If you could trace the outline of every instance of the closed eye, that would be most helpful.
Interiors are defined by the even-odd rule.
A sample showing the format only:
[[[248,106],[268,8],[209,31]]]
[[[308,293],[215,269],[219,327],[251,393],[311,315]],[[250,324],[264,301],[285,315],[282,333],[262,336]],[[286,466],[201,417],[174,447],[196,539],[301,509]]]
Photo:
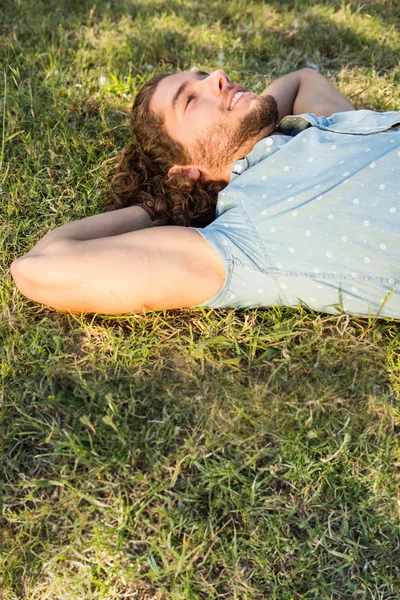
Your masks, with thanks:
[[[186,102],[185,109],[185,111],[187,107],[192,100],[195,99],[195,95],[191,94],[193,95],[189,95]]]

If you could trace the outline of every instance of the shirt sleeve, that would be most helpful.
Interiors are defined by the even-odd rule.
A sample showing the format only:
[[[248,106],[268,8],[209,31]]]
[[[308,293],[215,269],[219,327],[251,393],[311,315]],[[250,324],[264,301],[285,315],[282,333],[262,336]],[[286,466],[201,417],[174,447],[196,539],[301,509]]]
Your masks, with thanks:
[[[212,248],[223,260],[226,270],[225,280],[219,291],[211,298],[204,302],[193,307],[228,308],[242,309],[269,306],[285,303],[285,299],[280,297],[277,284],[277,277],[264,267],[265,251],[260,244],[253,228],[247,226],[243,221],[243,213],[238,210],[232,209],[205,228],[192,228],[199,232]]]
[[[225,235],[220,231],[214,227],[209,226],[205,228],[199,228],[189,227],[199,233],[211,247],[223,260],[226,271],[225,281],[220,289],[213,297],[199,305],[195,305],[194,307],[201,307],[220,308],[225,306],[224,300],[231,281],[233,266],[233,261],[228,241]]]

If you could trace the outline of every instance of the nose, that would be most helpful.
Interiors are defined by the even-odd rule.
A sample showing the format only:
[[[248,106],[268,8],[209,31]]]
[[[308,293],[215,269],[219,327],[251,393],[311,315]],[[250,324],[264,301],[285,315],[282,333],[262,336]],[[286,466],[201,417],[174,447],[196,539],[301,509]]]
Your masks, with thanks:
[[[229,78],[226,74],[222,69],[218,69],[210,74],[208,79],[212,89],[213,93],[219,96],[224,94],[228,88],[230,83],[231,83]]]

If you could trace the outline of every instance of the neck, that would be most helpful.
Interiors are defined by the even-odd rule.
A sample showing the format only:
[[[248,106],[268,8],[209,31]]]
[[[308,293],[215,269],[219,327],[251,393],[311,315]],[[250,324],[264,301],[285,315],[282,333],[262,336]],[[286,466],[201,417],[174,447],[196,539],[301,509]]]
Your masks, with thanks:
[[[256,139],[251,141],[244,145],[240,149],[234,156],[233,161],[231,157],[229,164],[221,170],[221,177],[218,179],[222,179],[228,183],[230,179],[231,173],[233,166],[237,161],[242,159],[246,157],[251,151],[258,142],[263,139],[272,135],[280,135],[280,134],[274,130],[267,132],[264,130],[263,134],[260,134]]]

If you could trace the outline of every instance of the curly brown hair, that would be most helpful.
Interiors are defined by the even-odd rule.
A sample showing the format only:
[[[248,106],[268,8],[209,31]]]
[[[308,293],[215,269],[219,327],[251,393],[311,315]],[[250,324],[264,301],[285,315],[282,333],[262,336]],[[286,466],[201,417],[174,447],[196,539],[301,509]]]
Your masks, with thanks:
[[[204,227],[214,220],[218,194],[227,184],[223,181],[205,181],[202,177],[195,181],[183,174],[168,176],[168,171],[174,164],[185,165],[191,164],[191,159],[181,144],[172,140],[165,130],[163,119],[155,116],[149,109],[150,102],[159,82],[170,74],[155,75],[140,89],[133,104],[131,115],[131,123],[133,139],[117,156],[116,163],[109,175],[109,187],[104,211],[111,211],[151,200],[156,218],[161,220],[167,225]]]

